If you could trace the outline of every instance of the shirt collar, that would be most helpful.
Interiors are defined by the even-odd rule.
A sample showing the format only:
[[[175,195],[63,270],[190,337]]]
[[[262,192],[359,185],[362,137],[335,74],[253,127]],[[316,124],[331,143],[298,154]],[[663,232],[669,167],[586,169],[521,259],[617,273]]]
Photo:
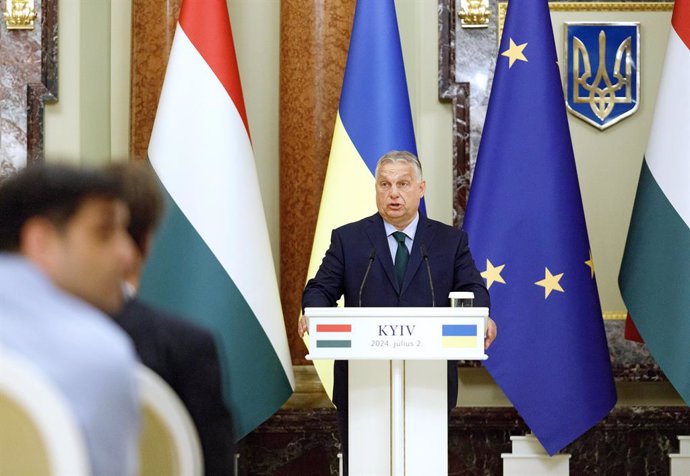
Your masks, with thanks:
[[[419,213],[417,213],[411,223],[405,228],[401,230],[406,236],[412,240],[414,239],[419,221]],[[385,220],[383,220],[384,224],[384,228],[386,232],[386,236],[388,237],[398,230],[391,224]]]

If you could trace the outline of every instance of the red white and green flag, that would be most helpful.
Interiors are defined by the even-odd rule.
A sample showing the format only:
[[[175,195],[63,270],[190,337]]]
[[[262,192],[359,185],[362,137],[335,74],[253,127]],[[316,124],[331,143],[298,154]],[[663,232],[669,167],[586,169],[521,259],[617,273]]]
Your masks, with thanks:
[[[619,284],[623,298],[631,317],[641,336],[659,365],[686,403],[690,404],[690,0],[676,0],[672,20],[672,24],[650,138],[642,165],[630,226],[619,278]]]
[[[294,379],[265,217],[255,164],[227,7],[225,0],[183,0],[148,151],[149,158],[162,184],[168,200],[168,211],[154,243],[142,280],[141,294],[144,299],[202,325],[214,334],[221,356],[225,400],[233,415],[236,439],[243,437],[274,413],[293,393]]]

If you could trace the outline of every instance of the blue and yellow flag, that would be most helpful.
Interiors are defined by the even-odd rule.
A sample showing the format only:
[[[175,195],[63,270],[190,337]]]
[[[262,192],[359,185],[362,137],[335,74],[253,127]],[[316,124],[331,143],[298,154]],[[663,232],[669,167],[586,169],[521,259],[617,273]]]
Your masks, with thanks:
[[[375,166],[379,158],[390,150],[405,150],[417,154],[394,0],[357,0],[349,49],[327,171],[307,277],[314,277],[329,245],[332,229],[368,216],[376,211],[374,181]],[[328,361],[315,361],[315,365],[328,396],[332,391],[332,363]],[[423,202],[420,207],[423,213]]]
[[[568,125],[547,0],[512,0],[509,5],[464,226],[469,234],[472,253],[490,291],[492,305],[491,314],[498,324],[499,336],[488,352],[486,367],[549,454],[554,454],[581,435],[609,413],[616,401],[615,390]]]

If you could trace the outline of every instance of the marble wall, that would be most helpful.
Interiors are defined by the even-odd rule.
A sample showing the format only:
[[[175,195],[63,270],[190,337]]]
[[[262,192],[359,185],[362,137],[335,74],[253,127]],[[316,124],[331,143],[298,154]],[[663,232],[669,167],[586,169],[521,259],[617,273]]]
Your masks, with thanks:
[[[37,15],[33,29],[8,30],[4,18],[0,27],[0,178],[5,175],[34,161],[43,160],[43,109],[45,102],[55,101],[57,97],[57,1],[44,3],[36,0],[35,7]],[[0,11],[6,11],[5,0],[0,0]]]

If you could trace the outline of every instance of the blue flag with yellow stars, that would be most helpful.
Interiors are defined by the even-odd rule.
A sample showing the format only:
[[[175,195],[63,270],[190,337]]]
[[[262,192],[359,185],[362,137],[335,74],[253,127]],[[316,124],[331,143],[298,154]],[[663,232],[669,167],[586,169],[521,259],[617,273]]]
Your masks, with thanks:
[[[490,291],[492,305],[491,313],[498,326],[499,336],[489,350],[486,367],[548,453],[552,455],[580,436],[608,414],[616,402],[616,395],[571,142],[547,0],[510,0],[464,225],[469,235],[472,253]]]

